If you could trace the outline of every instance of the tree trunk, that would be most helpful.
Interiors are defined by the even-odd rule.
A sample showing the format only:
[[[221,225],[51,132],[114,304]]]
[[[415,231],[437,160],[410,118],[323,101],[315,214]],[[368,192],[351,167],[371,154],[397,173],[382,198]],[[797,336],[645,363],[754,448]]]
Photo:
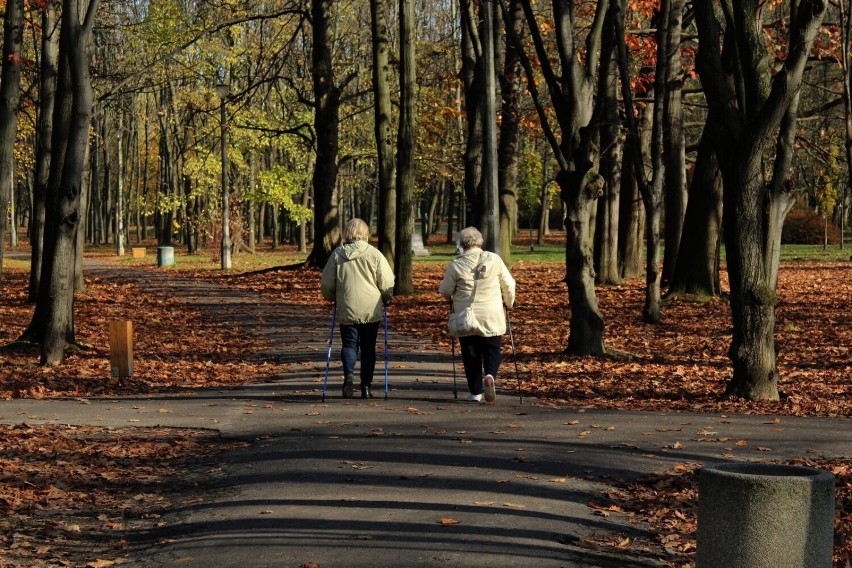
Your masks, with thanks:
[[[325,265],[332,251],[340,241],[339,215],[337,193],[339,116],[340,92],[334,81],[333,66],[329,32],[329,10],[332,5],[331,0],[312,0],[311,7],[313,34],[312,67],[314,94],[314,126],[317,149],[312,184],[314,196],[314,237],[312,250],[306,260],[306,266],[321,267]]]
[[[378,239],[378,247],[393,268],[395,258],[396,220],[396,193],[391,116],[392,109],[390,91],[389,40],[384,0],[370,0],[372,34],[374,113],[375,117],[374,124],[377,153],[378,185],[378,215],[377,219]]]
[[[20,93],[21,52],[23,32],[23,0],[7,0],[4,21],[4,28],[2,69],[0,71],[0,274],[2,274],[7,216],[10,203],[14,201],[14,149],[17,131],[17,121]],[[15,217],[13,212],[11,221],[14,227]]]
[[[46,189],[48,182],[51,158],[52,123],[57,81],[57,53],[59,32],[56,20],[56,4],[48,1],[42,11],[42,31],[39,93],[38,132],[36,136],[36,152],[35,177],[33,191],[33,224],[30,232],[31,252],[31,267],[28,296],[28,300],[31,304],[36,302],[41,279],[41,271],[44,234]]]
[[[470,0],[460,0],[461,10],[462,66],[461,73],[464,90],[465,115],[467,119],[467,128],[464,159],[464,192],[470,213],[466,221],[483,228],[485,221],[484,198],[482,191],[483,129],[481,111],[484,89],[484,65],[479,34],[478,20],[473,4]]]
[[[685,155],[685,143],[683,129],[682,95],[683,85],[683,71],[680,53],[684,6],[686,0],[672,0],[667,28],[668,29],[665,53],[665,66],[666,70],[665,83],[663,123],[663,137],[665,180],[664,194],[665,202],[665,230],[664,239],[665,247],[661,280],[661,286],[668,286],[673,274],[678,255],[684,223],[685,212],[687,205]]]
[[[720,284],[720,256],[722,209],[722,182],[714,149],[707,135],[702,134],[690,187],[680,248],[671,282],[667,294],[687,293],[702,296],[717,296],[721,293]]]
[[[617,96],[618,74],[617,66],[613,62],[606,74],[607,80],[605,91],[600,95],[603,99],[602,117],[599,132],[602,153],[600,161],[600,171],[604,181],[603,195],[597,200],[597,220],[595,228],[594,264],[598,283],[609,284],[617,284],[620,280],[618,266],[619,197],[622,154],[622,146],[620,140],[620,122]]]
[[[519,55],[507,32],[503,70],[500,79],[502,103],[498,157],[499,219],[499,248],[502,258],[508,263],[511,259],[511,245],[517,223],[518,210],[517,203],[517,179],[521,147],[520,138],[520,90],[521,66]],[[512,0],[505,22],[505,26],[511,26],[519,37],[524,27],[524,15],[520,0]]]
[[[416,138],[415,94],[416,84],[414,21],[415,23],[414,0],[400,0],[399,7],[400,57],[400,117],[397,144],[397,177],[396,181],[397,195],[396,249],[395,254],[395,293],[400,294],[410,294],[414,292],[413,283],[411,239],[414,231],[414,222],[412,213],[414,188],[414,150]]]
[[[57,365],[63,362],[66,342],[74,340],[73,302],[74,290],[75,239],[80,220],[81,187],[93,100],[89,72],[87,46],[99,0],[83,1],[69,0],[63,5],[59,46],[59,79],[53,124],[54,128],[52,146],[54,154],[50,170],[42,276],[43,280],[31,325],[41,343],[41,365]],[[84,21],[80,21],[80,13],[85,13]]]
[[[568,290],[571,315],[569,326],[570,330],[566,353],[581,356],[605,354],[605,350],[603,342],[604,320],[599,310],[595,293],[595,277],[589,242],[589,221],[593,207],[603,184],[603,179],[589,171],[570,174],[560,173],[557,179],[567,206],[566,229],[566,273],[565,280]]]
[[[789,41],[786,60],[773,76],[770,71],[763,41],[763,27],[753,6],[739,6],[728,16],[724,45],[737,47],[719,52],[721,32],[720,25],[709,3],[696,3],[696,21],[701,45],[696,61],[709,109],[708,121],[723,177],[724,228],[730,286],[733,336],[729,352],[734,374],[726,389],[726,395],[755,400],[777,400],[779,396],[774,338],[777,268],[774,257],[780,231],[792,143],[790,128],[795,128],[796,99],[814,39],[825,10],[822,0],[803,0],[790,12]],[[762,168],[763,152],[769,147],[777,131],[776,156],[770,185],[765,182]]]

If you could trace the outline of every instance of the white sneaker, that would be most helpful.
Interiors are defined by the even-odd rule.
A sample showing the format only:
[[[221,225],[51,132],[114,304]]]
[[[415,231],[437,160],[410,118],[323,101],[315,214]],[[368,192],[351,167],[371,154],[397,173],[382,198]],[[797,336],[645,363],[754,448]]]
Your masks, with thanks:
[[[468,402],[481,402],[483,398],[483,394],[470,394],[467,399]]]
[[[484,390],[484,397],[486,402],[490,403],[494,403],[496,399],[496,393],[495,380],[493,376],[488,374],[483,378]]]

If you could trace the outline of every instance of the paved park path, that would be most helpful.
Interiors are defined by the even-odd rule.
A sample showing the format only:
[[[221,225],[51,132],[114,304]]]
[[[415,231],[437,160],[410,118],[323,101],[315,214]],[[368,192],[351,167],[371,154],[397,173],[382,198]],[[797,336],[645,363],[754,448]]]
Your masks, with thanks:
[[[539,406],[533,398],[521,402],[511,389],[511,375],[501,386],[496,407],[466,403],[461,374],[459,400],[453,399],[451,354],[430,348],[425,337],[402,337],[392,332],[389,399],[341,399],[336,335],[333,363],[334,372],[325,404],[321,402],[319,388],[325,361],[329,314],[321,310],[276,303],[221,284],[175,278],[169,273],[93,266],[99,277],[131,280],[201,310],[221,322],[242,327],[247,337],[267,336],[275,341],[268,357],[293,363],[290,371],[267,382],[231,389],[200,390],[187,394],[64,400],[17,400],[0,402],[0,422],[147,426],[202,427],[220,430],[223,436],[254,441],[248,448],[221,457],[222,472],[197,500],[167,515],[158,534],[143,535],[127,554],[133,567],[299,567],[312,561],[323,568],[460,566],[621,567],[659,566],[658,561],[643,552],[605,553],[580,546],[581,538],[594,534],[643,534],[616,514],[600,517],[588,503],[606,504],[606,481],[662,472],[679,463],[720,461],[733,454],[739,460],[781,459],[802,455],[849,456],[852,421],[762,416],[613,411]]]

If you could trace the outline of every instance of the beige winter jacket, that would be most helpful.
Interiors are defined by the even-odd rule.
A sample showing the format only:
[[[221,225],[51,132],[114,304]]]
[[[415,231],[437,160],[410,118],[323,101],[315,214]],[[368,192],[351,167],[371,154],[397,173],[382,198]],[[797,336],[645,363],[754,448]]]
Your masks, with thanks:
[[[499,255],[476,248],[472,248],[464,252],[447,267],[444,278],[439,287],[439,293],[447,300],[453,302],[453,312],[459,312],[472,305],[480,327],[474,334],[487,337],[502,335],[507,331],[503,305],[511,309],[515,299],[515,281]],[[474,293],[474,278],[476,282]]]
[[[382,321],[383,303],[389,301],[393,293],[394,275],[385,257],[375,248],[364,241],[354,241],[340,246],[334,250],[325,267],[321,279],[321,293],[327,299],[336,302],[338,323],[346,325]]]

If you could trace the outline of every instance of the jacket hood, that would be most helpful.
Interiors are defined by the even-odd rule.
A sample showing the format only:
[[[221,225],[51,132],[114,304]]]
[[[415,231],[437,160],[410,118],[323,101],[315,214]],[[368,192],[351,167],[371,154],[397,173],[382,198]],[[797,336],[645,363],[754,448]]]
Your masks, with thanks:
[[[341,251],[338,259],[342,262],[356,259],[362,256],[368,248],[369,246],[366,241],[359,240],[357,241],[347,242],[341,246]]]
[[[498,262],[499,256],[489,252],[478,249],[472,249],[462,254],[459,259],[467,269],[477,271],[476,279],[490,277],[500,267],[500,263]]]

